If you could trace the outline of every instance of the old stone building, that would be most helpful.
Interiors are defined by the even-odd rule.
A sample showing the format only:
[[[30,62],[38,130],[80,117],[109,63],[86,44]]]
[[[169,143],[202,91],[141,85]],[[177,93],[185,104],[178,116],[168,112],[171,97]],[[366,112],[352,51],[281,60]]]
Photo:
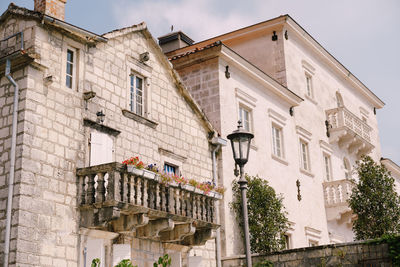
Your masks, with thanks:
[[[130,258],[140,266],[149,266],[164,253],[170,254],[174,266],[215,266],[214,232],[216,228],[215,203],[218,196],[170,182],[169,186],[155,172],[133,168],[130,172],[121,161],[137,155],[143,162],[157,166],[178,177],[183,176],[199,182],[212,182],[212,151],[216,151],[217,140],[215,130],[190,95],[146,27],[144,23],[98,35],[63,21],[66,0],[35,0],[35,11],[11,5],[0,17],[0,193],[0,223],[1,241],[0,262],[6,266],[89,266],[93,258],[99,258],[102,266],[112,266],[122,259]]]
[[[287,248],[294,248],[353,241],[352,222],[354,216],[346,203],[351,189],[350,178],[355,176],[351,168],[362,154],[369,154],[377,162],[381,157],[376,111],[385,105],[378,97],[328,52],[296,22],[289,15],[285,15],[195,43],[182,32],[175,32],[159,38],[159,43],[191,93],[215,127],[224,138],[236,128],[238,119],[242,121],[245,128],[255,135],[249,161],[245,167],[247,173],[265,178],[275,190],[283,195],[290,223],[286,238]],[[229,147],[223,148],[219,160],[219,183],[227,188],[221,207],[221,240],[222,262],[243,252],[241,238],[237,235],[238,227],[229,204],[232,198],[231,185],[234,179],[232,153]],[[384,162],[398,177],[399,167],[387,158]]]

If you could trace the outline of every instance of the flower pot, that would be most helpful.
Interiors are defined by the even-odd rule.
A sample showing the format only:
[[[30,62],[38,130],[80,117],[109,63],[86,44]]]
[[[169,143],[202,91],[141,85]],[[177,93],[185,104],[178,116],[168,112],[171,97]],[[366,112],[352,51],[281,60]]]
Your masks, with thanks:
[[[201,190],[197,188],[195,188],[194,192],[198,194],[203,194],[205,193]]]
[[[143,172],[143,177],[145,177],[145,178],[154,180],[156,175],[157,174],[151,171],[145,170]]]
[[[135,167],[131,165],[127,165],[127,170],[128,172],[133,174],[137,176],[143,176],[143,171],[142,169],[138,169]]]
[[[169,186],[176,187],[180,186],[177,184],[179,183],[174,182],[176,181],[171,181],[170,183],[169,181]]]

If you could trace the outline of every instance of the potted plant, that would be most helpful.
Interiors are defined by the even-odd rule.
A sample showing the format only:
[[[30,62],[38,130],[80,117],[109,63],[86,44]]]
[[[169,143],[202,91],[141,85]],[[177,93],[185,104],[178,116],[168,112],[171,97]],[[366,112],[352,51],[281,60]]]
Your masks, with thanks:
[[[127,166],[127,171],[134,174],[138,176],[143,176],[143,172],[144,164],[136,155],[136,157],[132,157],[128,159],[121,162]]]

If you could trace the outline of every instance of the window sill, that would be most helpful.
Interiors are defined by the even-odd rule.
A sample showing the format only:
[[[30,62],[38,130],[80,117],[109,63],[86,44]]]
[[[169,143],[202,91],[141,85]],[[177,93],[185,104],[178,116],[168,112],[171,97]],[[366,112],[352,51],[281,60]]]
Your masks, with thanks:
[[[318,105],[318,103],[314,98],[309,96],[306,94],[305,93],[304,97],[311,102],[316,105]]]
[[[313,178],[315,175],[309,171],[302,168],[300,168],[300,172],[304,174]]]
[[[124,109],[122,110],[122,114],[126,117],[134,120],[145,125],[150,127],[154,129],[157,127],[158,123],[136,114],[128,110]]]
[[[272,159],[273,159],[281,163],[281,164],[288,165],[288,162],[284,159],[277,156],[273,154],[271,154]]]

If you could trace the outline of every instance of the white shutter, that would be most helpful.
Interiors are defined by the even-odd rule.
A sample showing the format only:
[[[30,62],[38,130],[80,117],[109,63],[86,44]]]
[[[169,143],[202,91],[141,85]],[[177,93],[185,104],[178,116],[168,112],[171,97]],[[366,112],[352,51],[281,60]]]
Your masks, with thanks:
[[[131,259],[131,246],[128,244],[114,244],[113,247],[113,262],[112,266],[114,266],[118,264],[121,261],[125,259]]]
[[[92,132],[91,134],[90,149],[90,166],[91,166],[112,162],[113,160],[113,138],[108,135],[104,133],[96,132]]]
[[[86,261],[85,259],[86,266],[91,266],[92,261],[96,258],[100,259],[100,267],[104,267],[105,265],[105,258],[104,253],[105,255],[104,246],[104,240],[102,239],[88,239],[85,247],[86,251]]]

